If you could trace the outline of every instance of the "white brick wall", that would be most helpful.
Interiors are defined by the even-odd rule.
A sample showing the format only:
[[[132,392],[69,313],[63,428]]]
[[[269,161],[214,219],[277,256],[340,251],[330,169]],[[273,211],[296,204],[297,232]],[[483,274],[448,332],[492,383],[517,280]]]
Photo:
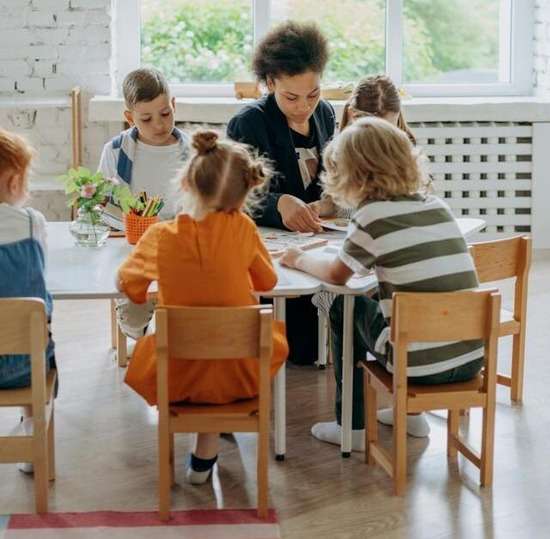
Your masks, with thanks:
[[[535,18],[534,41],[534,85],[536,95],[550,97],[550,0],[535,0]]]
[[[70,128],[71,124],[70,110],[65,106],[52,107],[45,104],[47,98],[67,97],[74,86],[80,86],[83,92],[83,120],[84,164],[93,168],[97,165],[102,145],[112,134],[113,126],[87,122],[87,101],[92,95],[109,93],[111,86],[110,72],[111,42],[111,0],[0,0],[0,125],[24,135],[36,148],[38,155],[33,167],[32,182],[36,203],[53,217],[66,216],[64,198],[58,191],[44,192],[44,188],[51,189],[53,179],[67,170],[71,162]],[[25,101],[23,107],[11,102],[13,98]]]

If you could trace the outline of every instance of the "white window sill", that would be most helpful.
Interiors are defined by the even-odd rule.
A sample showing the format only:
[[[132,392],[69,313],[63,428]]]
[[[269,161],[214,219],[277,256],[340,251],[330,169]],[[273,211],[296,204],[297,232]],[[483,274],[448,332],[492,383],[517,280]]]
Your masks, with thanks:
[[[550,122],[550,100],[536,97],[508,97],[446,98],[412,98],[403,100],[403,107],[408,122],[497,121]],[[245,105],[251,101],[220,97],[176,97],[176,121],[207,123],[225,123]],[[99,122],[122,122],[124,106],[122,98],[110,96],[96,96],[91,99],[89,109],[89,120]],[[344,103],[344,101],[332,101],[339,119]]]

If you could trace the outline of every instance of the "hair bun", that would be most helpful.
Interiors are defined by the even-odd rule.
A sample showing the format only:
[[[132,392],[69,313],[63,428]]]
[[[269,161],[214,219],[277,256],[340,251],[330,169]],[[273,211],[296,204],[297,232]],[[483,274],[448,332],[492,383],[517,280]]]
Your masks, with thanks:
[[[266,171],[262,162],[256,162],[252,164],[250,170],[249,183],[249,187],[255,187],[261,185],[266,179]]]
[[[192,145],[197,151],[199,155],[203,155],[213,150],[217,147],[217,141],[219,137],[215,131],[209,130],[201,130],[193,134],[192,139]]]

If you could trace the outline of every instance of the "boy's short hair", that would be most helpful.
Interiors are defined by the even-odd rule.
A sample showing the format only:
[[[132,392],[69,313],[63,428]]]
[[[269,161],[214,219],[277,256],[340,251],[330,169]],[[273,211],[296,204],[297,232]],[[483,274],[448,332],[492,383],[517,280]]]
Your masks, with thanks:
[[[29,166],[33,155],[33,150],[23,137],[0,128],[0,174],[8,170],[21,174],[25,173]]]
[[[256,48],[253,59],[253,70],[258,80],[265,83],[268,77],[276,78],[281,75],[295,76],[310,71],[318,73],[323,72],[329,57],[327,40],[315,23],[300,23],[288,21],[273,28],[261,41]]]
[[[160,95],[165,94],[169,96],[170,92],[168,83],[162,72],[154,68],[140,68],[129,73],[125,78],[122,85],[123,95],[127,109],[131,111],[138,102],[148,102],[153,100]]]

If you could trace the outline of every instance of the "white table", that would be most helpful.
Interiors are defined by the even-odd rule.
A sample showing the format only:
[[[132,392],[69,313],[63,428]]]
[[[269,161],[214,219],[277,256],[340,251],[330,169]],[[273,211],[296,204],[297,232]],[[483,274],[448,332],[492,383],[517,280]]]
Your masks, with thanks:
[[[132,249],[124,238],[110,238],[102,248],[94,249],[75,246],[66,222],[53,222],[48,224],[48,260],[47,287],[55,299],[113,299],[121,296],[115,285],[116,270]],[[309,275],[282,266],[276,261],[275,266],[278,276],[278,282],[274,290],[261,295],[273,298],[275,319],[285,320],[285,298],[313,294],[321,290],[328,290],[344,295],[342,407],[342,456],[349,456],[351,452],[351,437],[353,366],[353,320],[354,296],[363,294],[376,287],[376,278],[372,275],[358,279],[353,277],[346,286],[336,286],[325,283]],[[286,450],[286,375],[284,365],[276,377],[274,387],[275,451],[278,459],[283,459]],[[484,221],[477,219],[458,219],[459,226],[466,237],[485,227]],[[323,257],[334,257],[334,249],[322,247],[311,252]],[[327,237],[333,242],[342,235],[328,233]],[[125,356],[125,340],[123,350]]]

